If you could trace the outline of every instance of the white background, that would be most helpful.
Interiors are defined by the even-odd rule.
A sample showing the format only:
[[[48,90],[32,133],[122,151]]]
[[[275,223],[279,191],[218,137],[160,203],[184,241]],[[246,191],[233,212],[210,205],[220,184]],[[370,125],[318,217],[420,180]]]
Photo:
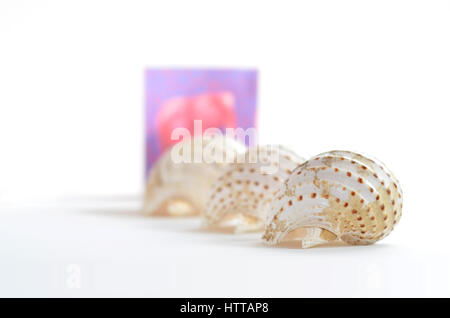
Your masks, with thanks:
[[[449,180],[450,32],[450,1],[119,1],[0,1],[0,7],[0,295],[7,296],[345,296],[450,296]],[[259,101],[260,143],[283,143],[306,157],[331,149],[353,150],[369,154],[384,161],[400,180],[404,193],[403,219],[393,233],[380,243],[369,247],[323,248],[306,250],[264,247],[254,235],[237,237],[199,232],[197,220],[156,220],[139,217],[140,196],[143,186],[143,70],[149,66],[220,67],[254,67],[260,70]]]

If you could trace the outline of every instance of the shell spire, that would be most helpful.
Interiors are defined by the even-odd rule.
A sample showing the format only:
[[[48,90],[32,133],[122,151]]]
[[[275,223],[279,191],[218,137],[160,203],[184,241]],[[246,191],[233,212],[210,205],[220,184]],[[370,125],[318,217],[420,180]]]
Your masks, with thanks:
[[[286,148],[276,145],[267,145],[250,148],[238,162],[229,166],[219,178],[212,190],[206,206],[206,211],[204,221],[205,226],[211,229],[229,231],[237,233],[263,230],[265,221],[272,201],[279,188],[295,168],[306,160]]]
[[[295,240],[301,241],[303,248],[321,244],[340,241],[348,244],[359,245],[371,244],[386,237],[393,229],[401,217],[402,203],[402,192],[398,181],[382,162],[348,151],[331,151],[314,157],[295,169],[280,189],[272,205],[271,211],[266,223],[263,239],[270,244],[275,244],[282,241]]]

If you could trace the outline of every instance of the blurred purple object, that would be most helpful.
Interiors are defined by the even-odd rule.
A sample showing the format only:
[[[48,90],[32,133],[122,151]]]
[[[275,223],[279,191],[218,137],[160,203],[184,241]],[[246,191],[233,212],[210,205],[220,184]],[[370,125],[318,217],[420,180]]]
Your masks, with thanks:
[[[161,153],[176,142],[170,139],[173,128],[184,127],[194,134],[194,120],[202,120],[202,132],[208,128],[215,127],[224,132],[226,128],[240,128],[244,129],[255,128],[256,124],[257,90],[257,80],[258,72],[254,70],[211,70],[201,69],[197,70],[183,69],[148,69],[145,74],[146,90],[146,175]]]

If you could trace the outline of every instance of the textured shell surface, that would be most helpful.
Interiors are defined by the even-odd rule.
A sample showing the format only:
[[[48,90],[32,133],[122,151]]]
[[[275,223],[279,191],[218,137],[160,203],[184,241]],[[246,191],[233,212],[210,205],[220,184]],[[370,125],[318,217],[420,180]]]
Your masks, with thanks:
[[[146,187],[143,210],[145,214],[172,216],[191,216],[203,213],[207,196],[214,182],[230,162],[235,162],[238,155],[246,152],[246,146],[233,139],[225,136],[208,137],[204,136],[199,136],[177,143],[166,151],[157,162],[150,172]]]
[[[382,162],[359,154],[347,151],[331,151],[314,157],[295,169],[287,180],[281,187],[274,200],[267,220],[263,239],[272,245],[284,241],[300,241],[303,248],[310,247],[316,245],[340,242],[356,245],[366,245],[371,244],[387,236],[399,221],[402,211],[402,191],[398,181]]]
[[[206,206],[206,212],[204,216],[204,225],[210,229],[221,230],[237,233],[263,230],[266,217],[275,194],[294,169],[305,160],[286,148],[276,145],[265,145],[251,148],[235,163],[229,166],[218,179],[211,191]]]

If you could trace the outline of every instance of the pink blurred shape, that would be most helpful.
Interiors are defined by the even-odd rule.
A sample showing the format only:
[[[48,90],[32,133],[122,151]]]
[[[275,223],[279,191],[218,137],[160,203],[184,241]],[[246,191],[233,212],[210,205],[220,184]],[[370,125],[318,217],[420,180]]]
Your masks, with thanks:
[[[194,120],[202,120],[202,133],[208,128],[213,127],[221,129],[236,126],[236,117],[234,109],[235,100],[233,94],[228,92],[222,92],[218,93],[207,93],[199,95],[186,97],[178,97],[172,98],[163,103],[156,116],[156,125],[160,143],[163,149],[175,144],[178,140],[171,140],[172,131],[176,128],[181,127],[187,128],[193,136],[194,132]]]

